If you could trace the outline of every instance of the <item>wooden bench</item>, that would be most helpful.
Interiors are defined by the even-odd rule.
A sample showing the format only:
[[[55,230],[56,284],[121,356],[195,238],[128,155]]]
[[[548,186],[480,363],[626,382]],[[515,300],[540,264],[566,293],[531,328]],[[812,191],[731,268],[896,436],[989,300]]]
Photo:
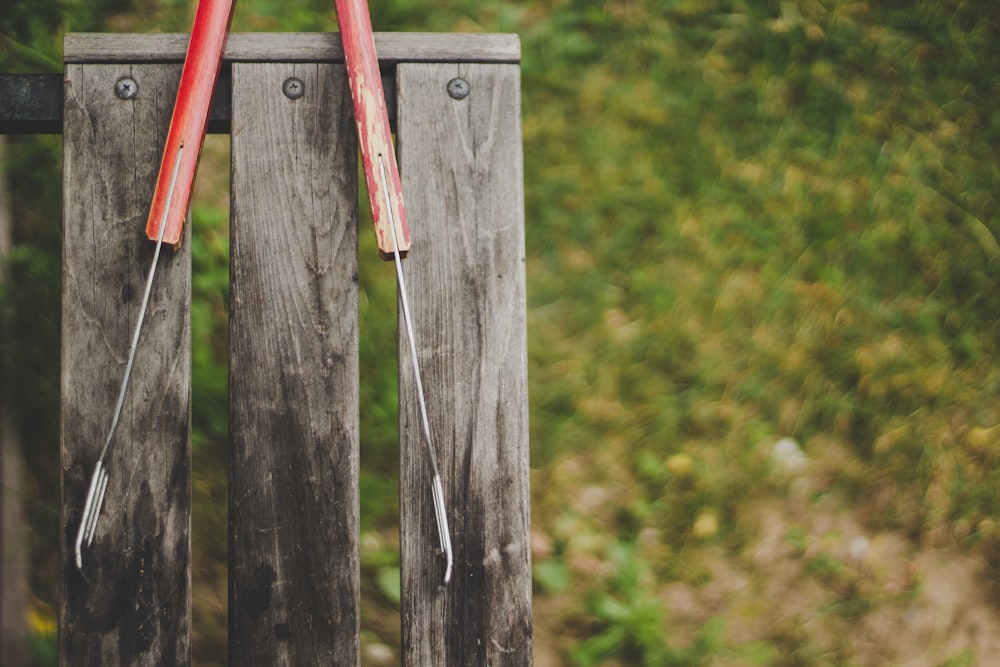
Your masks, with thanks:
[[[215,111],[214,130],[231,134],[229,657],[231,665],[354,665],[360,662],[359,446],[358,271],[358,178],[356,136],[337,34],[232,34],[226,50],[227,79]],[[401,597],[403,660],[405,665],[530,665],[532,637],[523,210],[519,42],[511,35],[377,34],[376,43],[394,104],[399,157],[414,246],[404,264],[456,555],[454,581],[443,587],[425,449],[421,443],[410,364],[400,339]],[[122,418],[108,461],[111,482],[93,546],[87,553],[88,585],[73,566],[72,546],[91,472],[110,420],[152,249],[143,230],[186,45],[185,35],[69,34],[65,41],[61,461],[62,465],[60,659],[62,665],[183,665],[191,662],[190,484],[191,477],[190,226],[182,250],[161,257]],[[123,76],[134,81],[139,94],[123,100],[114,89]],[[304,95],[294,100],[282,90],[290,76],[304,83]],[[467,82],[468,96],[450,95],[447,84],[458,77]]]

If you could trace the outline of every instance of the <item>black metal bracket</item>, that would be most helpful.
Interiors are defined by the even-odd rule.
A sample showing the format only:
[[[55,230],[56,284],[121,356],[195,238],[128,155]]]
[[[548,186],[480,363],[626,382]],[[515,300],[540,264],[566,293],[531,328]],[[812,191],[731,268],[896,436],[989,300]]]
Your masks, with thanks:
[[[0,134],[16,135],[35,134],[61,134],[63,129],[64,82],[62,74],[0,74]],[[228,133],[230,128],[231,96],[231,72],[223,71],[220,76],[211,108],[208,133]]]
[[[0,79],[0,134],[58,134],[62,132],[63,85],[62,75],[57,74],[1,74]]]
[[[64,83],[62,74],[0,74],[0,135],[62,134],[63,122]],[[225,66],[220,75],[213,100],[207,132],[215,134],[226,134],[230,132],[231,118],[231,70]],[[381,73],[391,125],[395,128],[396,94],[394,68],[387,68]]]

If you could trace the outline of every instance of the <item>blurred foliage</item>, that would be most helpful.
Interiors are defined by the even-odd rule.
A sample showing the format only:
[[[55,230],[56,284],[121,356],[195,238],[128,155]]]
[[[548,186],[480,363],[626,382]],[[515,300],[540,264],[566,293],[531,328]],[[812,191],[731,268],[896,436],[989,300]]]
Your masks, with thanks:
[[[985,3],[654,2],[558,3],[532,9],[524,30],[524,132],[527,188],[533,465],[546,496],[536,498],[532,515],[551,527],[555,555],[582,573],[602,572],[608,538],[654,539],[650,549],[663,578],[698,579],[670,552],[710,534],[737,554],[753,540],[741,508],[781,490],[770,483],[769,446],[781,435],[795,436],[815,458],[830,440],[851,450],[830,476],[830,487],[863,504],[869,531],[899,530],[919,544],[941,544],[941,527],[968,546],[994,539],[997,426],[1000,416],[996,356],[1000,315],[997,115],[1000,23]],[[626,632],[626,622],[605,617],[602,634]],[[604,490],[599,501],[572,491],[578,484]],[[543,559],[536,567],[551,575],[552,565]],[[590,592],[614,585],[602,579]]]
[[[768,579],[744,556],[759,538],[755,508],[775,497],[794,505],[794,486],[775,476],[770,445],[781,436],[795,437],[814,466],[805,514],[839,498],[867,533],[901,535],[916,549],[956,545],[999,571],[1000,373],[1000,243],[1000,17],[989,0],[837,1],[803,0],[555,0],[424,3],[408,0],[372,0],[375,30],[518,32],[521,36],[526,214],[537,641],[568,664],[698,664],[716,659],[763,665],[794,653],[787,665],[851,660],[858,648],[837,633],[883,606],[908,604],[920,584],[915,576],[891,594],[876,588],[799,521],[783,539],[803,581],[825,594],[808,627],[792,618],[759,630],[746,610],[677,605],[677,590],[709,588],[731,569]],[[32,467],[36,552],[46,553],[56,532],[59,252],[58,140],[20,137],[9,146],[6,170],[15,198],[17,247],[7,263],[3,307],[17,335],[2,345],[24,390],[17,407]],[[193,327],[196,581],[209,593],[196,594],[196,656],[202,665],[224,662],[227,217],[224,200],[195,206]],[[398,648],[396,380],[393,282],[361,233],[363,603],[365,640]],[[0,8],[0,70],[57,71],[65,30],[186,30],[195,3],[189,1],[15,2]],[[237,6],[233,30],[335,30],[332,2],[250,0]],[[53,600],[55,563],[41,557],[33,585],[37,597]],[[972,664],[974,649],[961,650],[948,664]]]

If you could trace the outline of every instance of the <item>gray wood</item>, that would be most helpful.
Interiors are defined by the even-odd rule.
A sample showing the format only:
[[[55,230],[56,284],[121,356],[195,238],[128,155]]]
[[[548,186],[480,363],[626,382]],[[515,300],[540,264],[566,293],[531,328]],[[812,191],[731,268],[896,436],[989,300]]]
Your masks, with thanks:
[[[353,665],[359,662],[359,443],[357,292],[357,151],[345,73],[342,66],[309,64],[237,64],[233,66],[230,414],[230,552],[229,661],[235,665]],[[293,101],[282,94],[282,83],[292,75],[304,81],[305,96]]]
[[[400,341],[402,633],[405,665],[531,665],[532,645],[524,236],[519,71],[516,65],[400,64],[398,70],[399,153],[413,246],[404,264],[432,427],[444,486],[456,556],[453,582],[442,587],[443,561],[436,554],[437,542],[429,483],[429,465],[420,433],[412,370],[404,340]],[[463,100],[453,100],[446,91],[449,80],[460,75],[469,82],[472,92]]]
[[[520,61],[520,39],[514,34],[454,33],[375,33],[376,50],[382,63],[409,62],[496,62],[511,63]],[[66,62],[82,63],[182,61],[186,51],[188,34],[155,34],[68,33],[64,39],[64,58]],[[343,51],[339,33],[234,33],[229,36],[224,56],[228,61],[267,62],[343,62]]]
[[[106,461],[111,480],[93,546],[84,554],[88,586],[73,565],[72,550],[89,479],[109,426],[153,249],[143,231],[180,72],[179,65],[71,65],[66,68],[64,131],[64,237],[63,260],[61,420],[62,503],[60,551],[64,570],[60,582],[60,665],[182,665],[190,663],[190,325],[190,256],[185,246],[176,255],[168,249],[161,257],[119,427]],[[114,83],[125,74],[138,81],[140,96],[125,102],[114,95]]]

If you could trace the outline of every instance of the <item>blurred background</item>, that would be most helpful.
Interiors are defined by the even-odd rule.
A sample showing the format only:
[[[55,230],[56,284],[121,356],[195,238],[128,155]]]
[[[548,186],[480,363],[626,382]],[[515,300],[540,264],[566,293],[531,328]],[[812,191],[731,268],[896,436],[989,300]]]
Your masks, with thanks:
[[[1000,365],[1000,16],[993,0],[727,0],[455,0],[369,0],[376,31],[514,32],[521,36],[526,210],[535,636],[537,666],[784,665],[983,665],[1000,663]],[[17,136],[0,145],[0,355],[3,377],[3,544],[27,557],[22,575],[5,581],[7,602],[23,592],[21,611],[3,622],[24,629],[31,665],[54,665],[58,521],[58,389],[60,270],[60,136]],[[228,137],[213,134],[206,143],[193,210],[193,533],[195,665],[226,664]],[[365,665],[399,664],[398,480],[396,366],[383,352],[395,348],[395,285],[367,234],[361,234],[363,656]],[[180,32],[190,30],[194,0],[6,0],[0,8],[0,72],[60,72],[62,36],[67,31]],[[233,31],[335,31],[332,1],[240,0]]]

